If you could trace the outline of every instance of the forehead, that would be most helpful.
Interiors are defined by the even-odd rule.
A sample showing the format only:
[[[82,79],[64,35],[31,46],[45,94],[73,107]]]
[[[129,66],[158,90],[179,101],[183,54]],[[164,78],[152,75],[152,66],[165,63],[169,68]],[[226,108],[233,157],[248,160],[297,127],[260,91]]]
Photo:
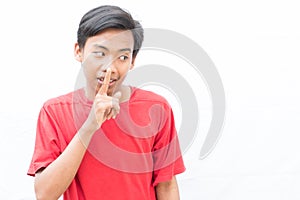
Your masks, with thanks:
[[[86,49],[90,49],[97,48],[97,46],[104,46],[109,49],[112,50],[116,50],[120,49],[129,48],[133,50],[134,42],[133,36],[131,31],[129,30],[111,29],[107,29],[94,36],[89,38],[86,42],[85,47]]]

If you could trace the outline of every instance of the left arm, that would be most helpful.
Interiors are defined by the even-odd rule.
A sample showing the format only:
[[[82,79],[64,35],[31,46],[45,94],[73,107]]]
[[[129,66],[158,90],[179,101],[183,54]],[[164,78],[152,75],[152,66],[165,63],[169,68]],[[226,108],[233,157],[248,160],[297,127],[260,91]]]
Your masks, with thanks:
[[[179,195],[179,191],[177,183],[175,176],[172,176],[174,177],[170,180],[165,182],[160,182],[155,188],[156,192],[156,196],[157,200],[178,200],[180,199]]]

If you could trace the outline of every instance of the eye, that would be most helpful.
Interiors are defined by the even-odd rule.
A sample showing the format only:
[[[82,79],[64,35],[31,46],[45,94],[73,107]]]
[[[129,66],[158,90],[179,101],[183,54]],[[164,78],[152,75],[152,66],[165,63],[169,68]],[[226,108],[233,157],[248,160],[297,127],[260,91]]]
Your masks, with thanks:
[[[118,58],[123,61],[124,61],[128,59],[128,56],[123,55]]]
[[[94,57],[104,57],[105,55],[105,53],[101,51],[96,51],[92,53],[96,56]]]

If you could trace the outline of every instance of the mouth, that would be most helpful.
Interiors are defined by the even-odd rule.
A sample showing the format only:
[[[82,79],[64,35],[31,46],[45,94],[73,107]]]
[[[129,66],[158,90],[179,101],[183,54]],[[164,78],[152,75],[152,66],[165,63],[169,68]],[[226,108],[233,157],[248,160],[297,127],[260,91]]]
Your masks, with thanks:
[[[111,78],[109,82],[109,86],[113,86],[116,82],[118,79],[114,78]],[[104,81],[104,77],[99,77],[101,78],[97,78],[98,83],[101,85],[102,85]]]

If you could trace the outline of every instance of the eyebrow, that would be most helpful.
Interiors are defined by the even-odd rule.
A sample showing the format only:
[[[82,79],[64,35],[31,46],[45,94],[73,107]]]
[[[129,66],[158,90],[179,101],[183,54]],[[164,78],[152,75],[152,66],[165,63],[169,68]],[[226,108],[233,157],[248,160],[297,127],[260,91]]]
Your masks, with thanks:
[[[101,48],[107,50],[105,51],[109,51],[109,49],[107,47],[97,44],[92,45],[97,48]],[[131,48],[123,48],[118,50],[120,52],[122,52],[127,51],[132,52]]]

